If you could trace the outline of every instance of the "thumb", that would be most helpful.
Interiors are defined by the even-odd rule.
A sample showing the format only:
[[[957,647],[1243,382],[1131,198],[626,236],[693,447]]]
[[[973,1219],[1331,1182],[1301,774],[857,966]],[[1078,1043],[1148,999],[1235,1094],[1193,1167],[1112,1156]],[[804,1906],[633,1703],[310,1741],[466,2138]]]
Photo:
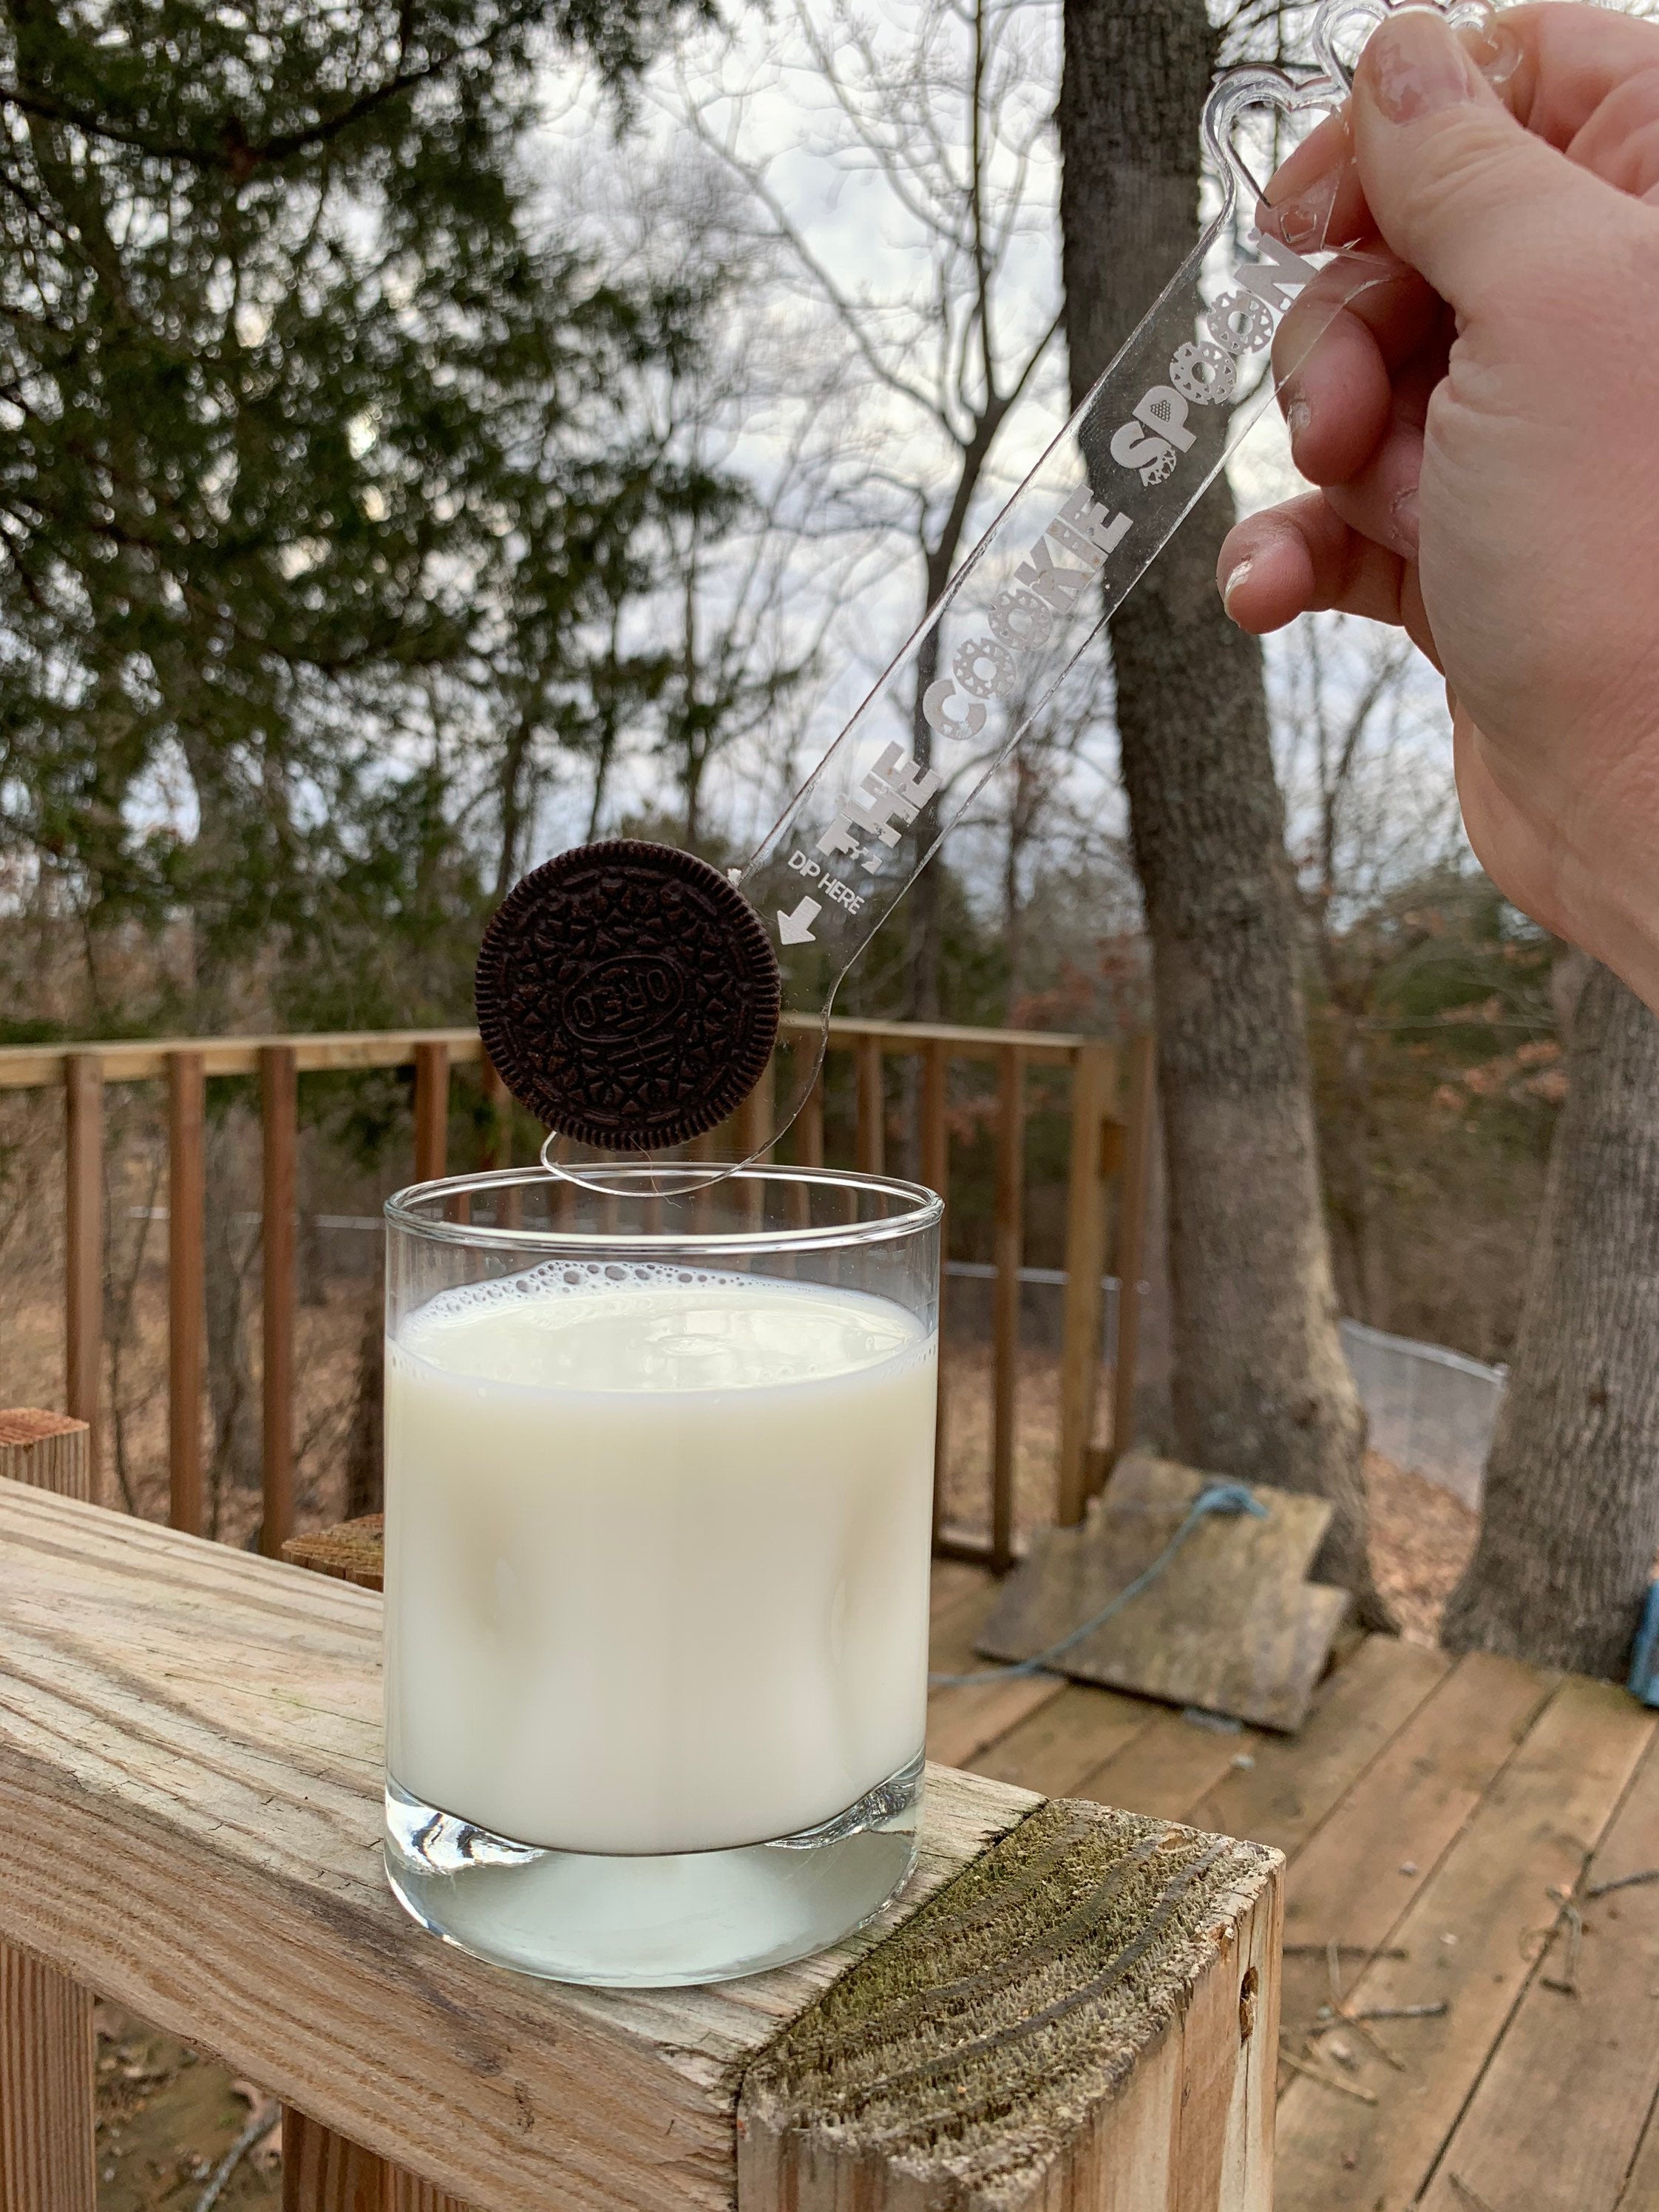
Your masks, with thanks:
[[[1516,120],[1436,9],[1413,5],[1387,17],[1367,42],[1356,74],[1351,111],[1356,161],[1367,203],[1385,241],[1459,312],[1470,311],[1486,284],[1515,272],[1519,258],[1536,255],[1566,229],[1583,245],[1585,221],[1603,212],[1578,205],[1586,191],[1600,203],[1607,190]]]

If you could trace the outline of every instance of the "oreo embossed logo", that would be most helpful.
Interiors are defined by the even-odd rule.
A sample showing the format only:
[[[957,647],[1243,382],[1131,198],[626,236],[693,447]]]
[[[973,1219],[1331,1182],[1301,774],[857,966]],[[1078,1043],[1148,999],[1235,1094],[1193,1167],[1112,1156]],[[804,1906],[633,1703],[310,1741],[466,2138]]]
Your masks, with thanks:
[[[687,983],[677,963],[666,958],[622,954],[599,966],[566,995],[564,1011],[567,1025],[575,1037],[592,1043],[617,1042],[648,1034],[672,1020],[686,997]]]
[[[609,1150],[629,1151],[674,1146],[719,1124],[744,1100],[765,1070],[776,1036],[780,1009],[779,969],[763,923],[747,901],[718,871],[695,856],[640,841],[616,840],[571,849],[531,872],[511,892],[485,929],[474,990],[480,1030],[490,1060],[515,1097],[555,1131]]]

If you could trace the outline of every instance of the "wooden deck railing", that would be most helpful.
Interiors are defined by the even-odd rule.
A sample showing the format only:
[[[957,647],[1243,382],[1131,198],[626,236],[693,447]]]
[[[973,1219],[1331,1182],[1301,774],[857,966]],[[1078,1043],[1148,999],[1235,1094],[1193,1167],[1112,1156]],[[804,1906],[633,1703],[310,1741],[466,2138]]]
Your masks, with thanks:
[[[164,1083],[167,1095],[170,1522],[190,1534],[204,1528],[201,1403],[204,1366],[205,1083],[210,1077],[258,1076],[262,1126],[263,1551],[276,1558],[294,1525],[297,1089],[303,1076],[324,1071],[414,1069],[414,1180],[446,1172],[451,1071],[480,1063],[495,1114],[487,1164],[507,1164],[512,1137],[506,1095],[471,1029],[176,1039],[0,1048],[0,1091],[61,1087],[65,1109],[67,1250],[64,1294],[68,1411],[90,1425],[98,1466],[104,1278],[103,1094],[107,1085]],[[934,1542],[939,1553],[1006,1567],[1013,1557],[1020,1278],[1026,1219],[1024,1165],[1028,1070],[1048,1066],[1069,1071],[1071,1130],[1066,1195],[1057,1516],[1075,1522],[1105,1470],[1091,1449],[1101,1366],[1102,1279],[1108,1257],[1108,1188],[1117,1187],[1112,1261],[1120,1281],[1112,1435],[1127,1435],[1136,1360],[1152,1080],[1150,1041],[1117,1047],[1081,1036],[839,1018],[830,1023],[830,1053],[854,1058],[853,1166],[876,1174],[886,1165],[888,1120],[884,1063],[892,1055],[916,1060],[915,1152],[922,1180],[949,1199],[951,1166],[947,1084],[954,1060],[991,1062],[997,1067],[993,1309],[993,1404],[988,1542],[944,1526],[936,1504]],[[709,1158],[762,1149],[774,1127],[772,1070],[726,1130],[702,1142]],[[821,1079],[783,1146],[788,1158],[824,1164],[823,1085]],[[780,1052],[813,1049],[813,1025],[786,1022]],[[951,1407],[942,1390],[940,1453],[945,1451]]]
[[[1053,2212],[1271,2212],[1281,1860],[1271,1849],[939,1768],[930,1769],[918,1874],[872,1927],[809,1961],[716,1988],[620,1992],[571,1989],[484,1966],[415,1928],[381,1875],[380,1599],[365,1590],[76,1502],[85,1489],[87,1431],[59,1416],[0,1416],[0,2212],[95,2212],[92,1990],[217,2057],[283,2101],[283,2212],[914,2212],[933,2206]]]

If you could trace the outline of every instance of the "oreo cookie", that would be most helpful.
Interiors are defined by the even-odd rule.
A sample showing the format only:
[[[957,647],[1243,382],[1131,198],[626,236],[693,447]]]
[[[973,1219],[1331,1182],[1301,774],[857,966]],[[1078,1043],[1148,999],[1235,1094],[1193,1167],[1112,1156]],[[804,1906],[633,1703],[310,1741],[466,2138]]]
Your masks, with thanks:
[[[481,1034],[491,1062],[514,1097],[556,1132],[605,1150],[637,1151],[675,1146],[718,1125],[742,1103],[764,1073],[776,1037],[781,1002],[779,968],[763,921],[742,894],[717,870],[695,855],[642,841],[615,840],[571,848],[530,872],[508,894],[486,928],[475,975],[475,1001]]]

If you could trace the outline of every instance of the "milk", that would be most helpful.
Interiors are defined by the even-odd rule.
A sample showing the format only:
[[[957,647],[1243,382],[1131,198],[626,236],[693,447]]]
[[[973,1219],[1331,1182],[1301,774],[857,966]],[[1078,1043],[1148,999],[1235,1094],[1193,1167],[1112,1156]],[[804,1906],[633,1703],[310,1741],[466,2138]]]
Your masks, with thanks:
[[[937,1340],[897,1304],[839,1289],[651,1265],[559,1264],[442,1295],[402,1320],[386,1358],[387,1764],[401,1787],[425,1803],[518,1841],[588,1853],[676,1853],[757,1843],[830,1820],[916,1755],[923,1740]]]

